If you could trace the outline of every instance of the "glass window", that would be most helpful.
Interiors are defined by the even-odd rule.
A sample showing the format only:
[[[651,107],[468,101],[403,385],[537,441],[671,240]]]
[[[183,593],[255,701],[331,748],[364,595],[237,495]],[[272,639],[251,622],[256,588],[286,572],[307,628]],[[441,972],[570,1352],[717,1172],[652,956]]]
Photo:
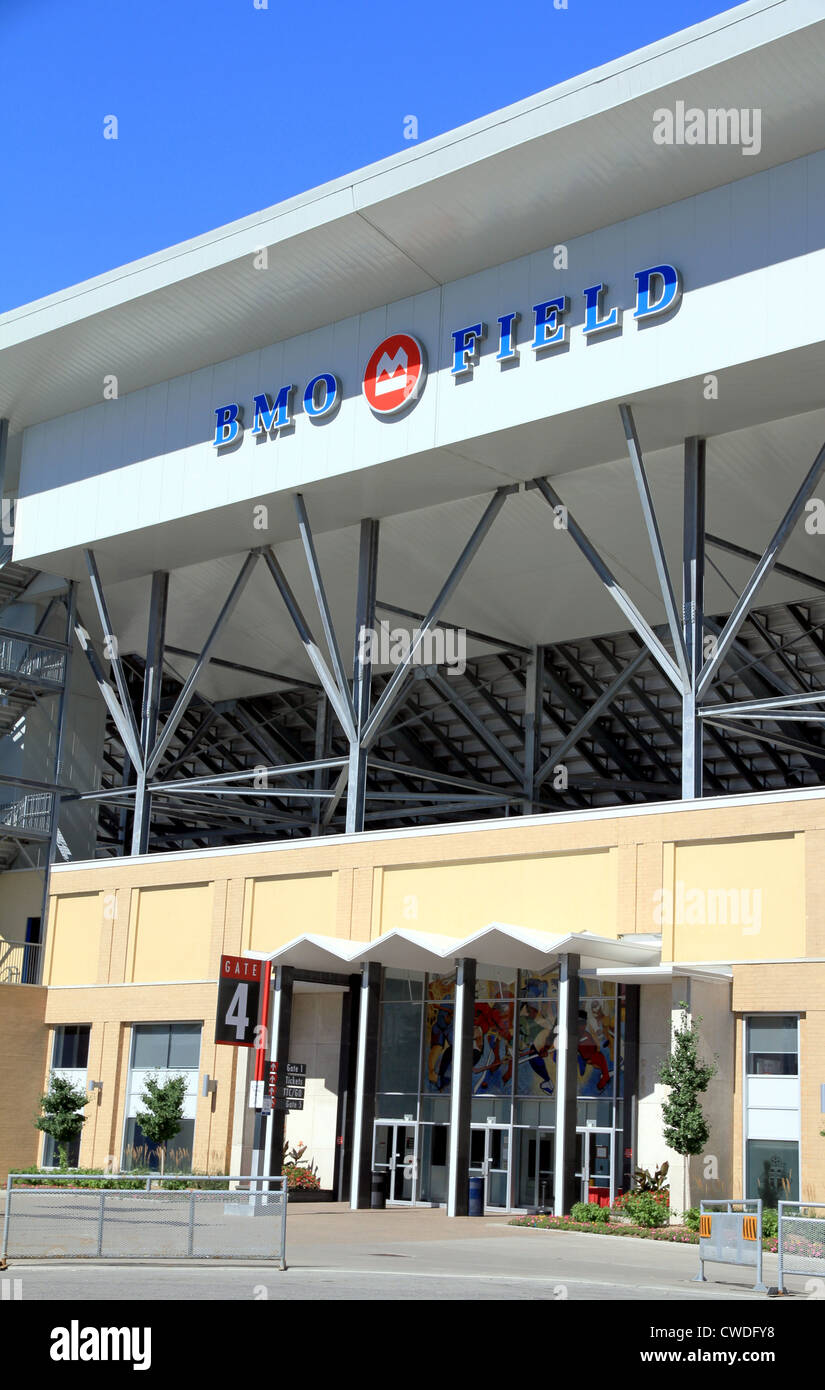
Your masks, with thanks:
[[[580,981],[579,1002],[578,1075],[578,1096],[583,1097],[612,1096],[616,1057],[616,988],[614,983],[584,978]]]
[[[793,1076],[798,1075],[798,1019],[794,1016],[767,1015],[747,1019],[747,1069],[750,1076],[768,1075]]]
[[[159,1146],[147,1139],[133,1115],[126,1120],[123,1166],[124,1171],[130,1171],[134,1168],[148,1169],[155,1171],[159,1169]],[[194,1132],[194,1119],[184,1119],[176,1136],[168,1142],[165,1159],[165,1172],[191,1173]]]
[[[393,968],[387,968],[383,972],[382,998],[386,1001],[392,1001],[412,1003],[423,999],[423,991],[424,979],[423,973]]]
[[[133,1067],[137,1069],[154,1068],[163,1068],[167,1066],[169,1039],[169,1025],[137,1025],[134,1029]]]
[[[56,1143],[51,1135],[45,1134],[43,1148],[42,1166],[46,1168],[59,1167],[59,1155]],[[67,1157],[67,1165],[71,1168],[79,1166],[79,1159],[81,1135],[78,1135],[66,1143]]]
[[[516,971],[510,968],[482,965],[478,965],[475,992],[475,1001],[506,1000],[512,1000],[515,993]]]
[[[168,1066],[173,1069],[180,1068],[197,1068],[199,1063],[201,1028],[201,1023],[191,1024],[173,1024],[170,1029]]]
[[[747,1140],[747,1198],[761,1198],[767,1207],[776,1208],[778,1200],[799,1201],[799,1147],[797,1141]]]
[[[133,1068],[138,1069],[170,1069],[174,1070],[197,1069],[199,1060],[201,1023],[168,1024],[134,1025]]]
[[[419,1091],[419,1074],[421,1007],[420,1003],[401,1003],[385,1002],[381,1011],[382,1022],[381,1029],[379,1080],[378,1092],[402,1092]]]
[[[70,1068],[85,1069],[88,1064],[88,1056],[90,1032],[90,1025],[65,1025],[55,1029],[52,1064],[54,1068]]]

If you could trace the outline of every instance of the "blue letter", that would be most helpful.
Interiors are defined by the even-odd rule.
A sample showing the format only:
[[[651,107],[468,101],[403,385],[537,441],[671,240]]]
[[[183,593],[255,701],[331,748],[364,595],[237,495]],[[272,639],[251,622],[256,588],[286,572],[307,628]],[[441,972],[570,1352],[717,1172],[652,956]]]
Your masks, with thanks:
[[[585,321],[583,331],[587,335],[615,327],[619,325],[619,310],[614,307],[604,320],[599,318],[601,296],[608,287],[604,284],[598,284],[583,290],[586,302]]]
[[[281,388],[272,407],[265,393],[254,396],[254,435],[267,434],[274,429],[278,429],[291,424],[290,405],[290,397],[295,388],[292,384]]]
[[[515,359],[519,356],[516,344],[515,324],[520,320],[520,314],[514,311],[498,317],[498,322],[500,326],[500,345],[496,360],[501,362]]]
[[[663,264],[634,273],[637,284],[636,307],[634,313],[634,319],[643,319],[657,315],[678,304],[681,297],[681,280],[678,270],[671,265]],[[657,276],[662,282],[662,291],[658,300],[651,301],[651,280]]]
[[[535,317],[535,329],[532,348],[536,350],[561,344],[566,341],[567,327],[560,324],[560,315],[568,310],[568,296],[563,296],[532,306]]]
[[[239,413],[239,405],[234,403],[215,409],[216,429],[212,447],[222,447],[235,441],[241,431],[242,427],[238,419]]]
[[[479,342],[486,336],[486,325],[480,322],[452,333],[454,348],[453,364],[451,368],[451,374],[456,375],[472,371],[477,359]]]
[[[334,408],[338,400],[339,384],[337,377],[329,373],[322,373],[315,377],[308,383],[303,396],[303,405],[305,413],[312,419],[317,419],[326,415]],[[317,389],[323,384],[324,389],[321,404],[316,405],[315,397]]]

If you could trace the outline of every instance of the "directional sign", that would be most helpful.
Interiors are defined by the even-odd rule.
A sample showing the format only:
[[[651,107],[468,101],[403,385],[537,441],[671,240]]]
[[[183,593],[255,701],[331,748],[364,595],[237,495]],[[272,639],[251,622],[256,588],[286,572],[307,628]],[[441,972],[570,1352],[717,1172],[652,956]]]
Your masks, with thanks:
[[[287,1099],[303,1100],[305,1093],[303,1088],[299,1088],[288,1086],[284,1089],[284,1094]]]
[[[259,960],[236,956],[221,956],[215,1034],[215,1043],[245,1047],[253,1047],[256,1041],[255,1034],[259,1019],[262,974],[265,963]]]
[[[290,1079],[294,1077],[306,1077],[306,1064],[291,1062],[286,1062],[286,1071],[287,1075]],[[292,1084],[291,1079],[289,1084]]]
[[[293,1099],[288,1099],[284,1102],[286,1110],[303,1110],[303,1100]]]

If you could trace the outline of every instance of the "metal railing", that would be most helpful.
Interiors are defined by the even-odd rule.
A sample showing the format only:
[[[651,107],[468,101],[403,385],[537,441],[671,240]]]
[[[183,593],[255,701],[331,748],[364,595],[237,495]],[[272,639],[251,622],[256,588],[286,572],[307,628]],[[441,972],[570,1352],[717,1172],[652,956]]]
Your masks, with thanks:
[[[23,675],[38,680],[45,680],[59,684],[63,682],[65,669],[65,652],[56,649],[60,644],[54,643],[49,639],[42,639],[36,635],[23,633],[18,637],[0,636],[0,672],[12,675]]]
[[[694,1277],[696,1282],[706,1282],[704,1267],[706,1262],[728,1264],[755,1268],[754,1292],[768,1292],[762,1277],[763,1253],[762,1237],[763,1231],[763,1203],[761,1199],[702,1199],[700,1205],[699,1274]]]
[[[35,985],[41,982],[43,943],[25,942],[14,942],[0,939],[0,984],[24,984]]]
[[[287,1178],[246,1175],[203,1176],[110,1174],[8,1174],[0,1267],[5,1267],[8,1258],[243,1259],[277,1261],[280,1269],[286,1270]],[[136,1185],[128,1188],[94,1187],[88,1185],[127,1180]],[[15,1185],[39,1182],[50,1185],[42,1188]],[[201,1184],[226,1184],[220,1191]],[[67,1189],[52,1186],[60,1182],[74,1185]],[[178,1183],[199,1185],[181,1190]],[[160,1185],[175,1183],[176,1191]]]
[[[785,1291],[783,1284],[784,1275],[788,1273],[819,1275],[825,1281],[825,1203],[791,1201],[783,1200],[778,1202],[778,1237],[777,1242],[778,1264],[778,1288],[780,1293]],[[802,1214],[819,1210],[821,1216]]]
[[[29,793],[17,801],[4,804],[0,809],[0,824],[12,827],[40,831],[46,833],[50,831],[53,800],[53,793]]]

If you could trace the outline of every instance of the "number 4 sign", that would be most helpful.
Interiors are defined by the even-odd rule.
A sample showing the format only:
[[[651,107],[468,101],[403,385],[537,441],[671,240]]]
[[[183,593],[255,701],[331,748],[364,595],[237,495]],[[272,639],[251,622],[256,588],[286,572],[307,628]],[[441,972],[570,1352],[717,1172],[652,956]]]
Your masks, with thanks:
[[[238,1046],[253,1047],[256,1043],[255,1031],[259,1020],[262,973],[265,963],[259,960],[236,956],[221,956],[215,1036],[216,1043]]]

